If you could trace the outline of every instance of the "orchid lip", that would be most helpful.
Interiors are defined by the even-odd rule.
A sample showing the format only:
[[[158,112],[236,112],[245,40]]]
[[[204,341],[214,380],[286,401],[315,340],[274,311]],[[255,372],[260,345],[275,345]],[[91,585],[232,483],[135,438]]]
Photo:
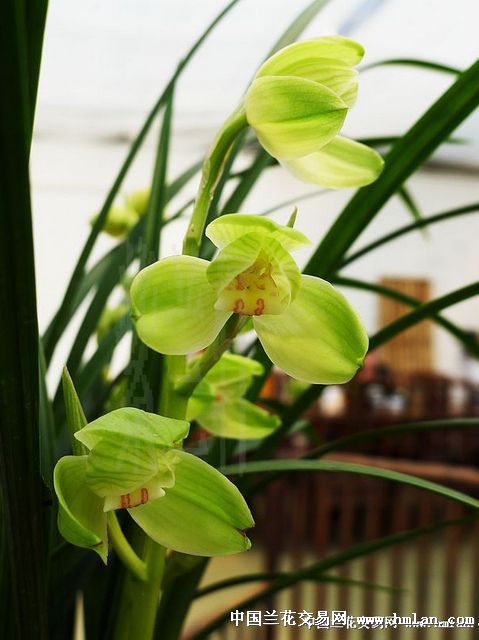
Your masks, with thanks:
[[[282,311],[280,300],[279,290],[273,276],[273,264],[261,255],[249,268],[235,276],[231,282],[222,290],[215,305],[216,309],[228,310],[240,315],[251,316],[259,316],[265,314],[276,314]]]

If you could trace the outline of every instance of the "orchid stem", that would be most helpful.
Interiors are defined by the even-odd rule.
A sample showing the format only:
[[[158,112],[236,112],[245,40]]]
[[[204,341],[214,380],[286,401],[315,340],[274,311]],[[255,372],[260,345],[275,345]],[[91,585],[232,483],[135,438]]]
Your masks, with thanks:
[[[201,180],[191,219],[183,243],[183,255],[199,256],[201,242],[211,202],[214,196],[217,185],[234,142],[239,134],[248,126],[244,109],[242,104],[227,120],[218,134],[203,164]]]
[[[116,553],[124,565],[137,580],[142,582],[146,582],[148,578],[147,566],[145,562],[141,560],[130,545],[123,532],[118,521],[116,514],[113,511],[108,513],[107,519],[108,525],[108,536]]]
[[[179,381],[175,387],[176,394],[184,397],[189,398],[198,384],[211,368],[218,362],[222,355],[228,348],[238,333],[248,320],[248,316],[242,316],[237,314],[233,314],[226,323],[214,341],[205,351],[189,372]]]

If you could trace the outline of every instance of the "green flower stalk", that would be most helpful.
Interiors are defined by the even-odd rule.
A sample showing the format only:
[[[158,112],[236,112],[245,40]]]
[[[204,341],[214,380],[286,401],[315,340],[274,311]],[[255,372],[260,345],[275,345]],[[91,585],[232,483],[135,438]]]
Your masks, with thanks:
[[[357,72],[355,67],[362,59],[364,52],[363,47],[352,39],[336,36],[318,38],[292,44],[276,53],[261,66],[246,95],[245,106],[247,121],[255,131],[262,146],[288,170],[301,180],[330,188],[357,187],[372,183],[382,171],[383,161],[378,153],[365,145],[338,135],[349,109],[355,102],[357,91]]]
[[[207,227],[206,234],[220,250],[213,262],[185,255],[165,258],[144,269],[135,277],[131,288],[132,312],[140,339],[152,349],[168,355],[183,355],[201,350],[211,344],[232,314],[252,317],[254,328],[268,356],[272,362],[292,377],[312,383],[340,383],[348,381],[362,364],[368,345],[367,335],[357,315],[344,297],[327,282],[319,278],[303,275],[289,252],[310,243],[308,239],[298,231],[258,216],[239,214],[229,214],[217,219]]]
[[[211,368],[195,389],[188,403],[187,414],[187,420],[195,420],[206,430],[212,434],[223,438],[242,439],[260,439],[268,436],[280,426],[281,422],[278,416],[273,415],[249,401],[243,397],[253,382],[253,377],[262,375],[264,371],[263,366],[254,360],[230,353],[225,353],[216,365]],[[191,364],[192,369],[195,365],[195,359]]]
[[[177,448],[188,434],[189,425],[186,421],[167,418],[132,408],[125,408],[114,411],[94,421],[75,433],[75,437],[88,449],[88,455],[62,457],[55,467],[54,484],[59,503],[58,525],[63,537],[70,543],[96,551],[106,564],[108,553],[108,512],[124,508],[151,539],[168,548],[185,553],[202,556],[227,555],[247,550],[251,544],[243,531],[255,525],[243,498],[235,486],[218,471],[198,458]]]

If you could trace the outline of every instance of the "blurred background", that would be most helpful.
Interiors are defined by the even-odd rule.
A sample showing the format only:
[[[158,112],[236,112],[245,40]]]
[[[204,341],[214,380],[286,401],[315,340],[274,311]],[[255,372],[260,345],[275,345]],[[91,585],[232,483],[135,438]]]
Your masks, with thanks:
[[[224,4],[223,0],[84,0],[50,0],[32,158],[36,258],[40,323],[43,330],[58,306],[81,247],[88,234],[90,218],[98,211],[137,130],[185,51]],[[396,338],[367,360],[365,368],[349,386],[329,388],[308,413],[309,434],[292,438],[282,455],[297,455],[313,443],[399,422],[479,415],[479,365],[446,331],[431,323],[423,323]],[[247,558],[214,561],[210,580],[240,570],[296,568],[330,550],[460,514],[455,507],[405,487],[390,487],[382,481],[353,481],[336,474],[272,485],[265,501],[256,505],[259,545]],[[346,567],[341,574],[344,583],[304,586],[271,604],[271,609],[354,609],[355,615],[420,610],[422,615],[479,615],[477,530],[455,528],[425,544],[402,547]],[[170,168],[171,178],[202,157],[217,129],[237,103],[259,63],[305,3],[288,0],[243,0],[211,35],[180,82],[177,96]],[[478,57],[479,5],[473,0],[457,0],[453,4],[428,0],[330,0],[303,36],[341,34],[355,38],[366,47],[365,65],[390,58],[416,58],[464,69]],[[346,268],[343,275],[387,286],[425,302],[478,279],[479,216],[471,215],[415,232],[382,247]],[[384,66],[361,73],[358,103],[347,118],[344,134],[356,138],[400,136],[454,80],[454,75],[405,66]],[[479,437],[471,430],[380,441],[342,454],[343,459],[378,464],[478,492]],[[406,185],[419,210],[424,217],[479,201],[479,118],[476,112]],[[347,190],[324,193],[302,184],[276,166],[265,173],[242,210],[256,214],[291,200],[272,216],[284,224],[296,202],[300,208],[296,226],[317,244],[352,194]],[[372,333],[404,313],[409,308],[393,300],[350,289],[343,289]],[[391,199],[359,240],[354,250],[411,221],[411,213],[399,197]],[[149,185],[157,132],[153,133],[126,180],[125,193]],[[475,298],[447,309],[444,315],[475,336],[479,335],[479,300]],[[256,587],[249,586],[199,606],[192,619],[193,628],[212,608],[229,608],[239,595],[251,593]],[[287,401],[301,390],[277,374],[271,379],[264,395]],[[168,226],[162,239],[164,256],[180,252],[185,220]],[[346,583],[353,578],[408,588],[406,593],[350,588]],[[55,355],[53,389],[75,328],[73,324]],[[391,637],[438,637],[436,632],[391,630]],[[225,631],[224,637],[261,637],[258,628]],[[194,179],[171,209],[179,207],[195,194]],[[97,244],[94,259],[115,242],[106,236]],[[271,536],[271,519],[276,518],[274,530],[288,531],[288,537]],[[284,637],[303,637],[301,629],[287,629]],[[274,637],[275,627],[260,629],[266,637]],[[341,629],[330,631],[331,638],[343,638]],[[297,256],[300,263],[307,262],[307,249]]]

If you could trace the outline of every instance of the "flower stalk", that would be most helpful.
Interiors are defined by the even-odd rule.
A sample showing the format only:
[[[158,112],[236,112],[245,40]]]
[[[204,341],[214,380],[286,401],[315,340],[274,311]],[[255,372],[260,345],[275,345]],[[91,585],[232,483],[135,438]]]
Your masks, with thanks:
[[[201,381],[212,367],[218,362],[222,355],[229,347],[239,332],[244,326],[248,320],[248,316],[241,316],[237,314],[233,314],[226,323],[214,341],[205,351],[196,363],[194,367],[182,378],[175,388],[177,394],[189,399],[200,381]]]
[[[191,218],[183,243],[183,255],[198,256],[209,209],[212,200],[219,180],[223,172],[225,164],[233,144],[237,137],[248,125],[244,108],[241,104],[227,120],[217,136],[203,164],[201,181]]]

